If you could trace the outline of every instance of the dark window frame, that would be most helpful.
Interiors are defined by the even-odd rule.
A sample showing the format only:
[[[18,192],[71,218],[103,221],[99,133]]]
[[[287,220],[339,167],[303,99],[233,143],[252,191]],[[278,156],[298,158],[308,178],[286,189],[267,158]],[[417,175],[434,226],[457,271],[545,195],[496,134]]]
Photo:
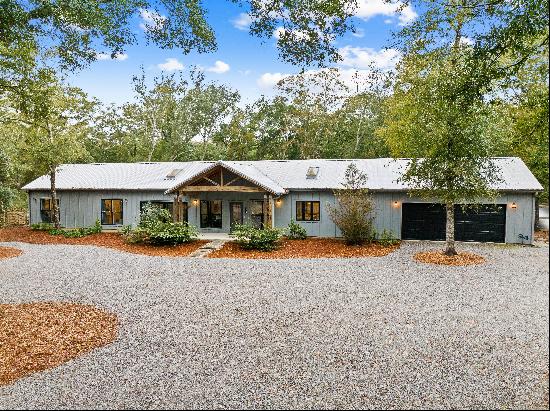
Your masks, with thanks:
[[[296,221],[305,222],[320,222],[321,212],[320,201],[306,201],[300,200],[296,202],[296,214],[295,212]],[[317,204],[318,213],[315,219],[314,204]],[[306,218],[307,214],[309,214],[309,218]]]
[[[123,225],[124,219],[124,203],[123,199],[117,198],[107,198],[105,199],[101,199],[101,225],[116,226]],[[115,213],[113,210],[113,201],[120,201],[120,223],[115,222]],[[105,201],[110,201],[111,205],[110,210],[106,210],[105,205]],[[111,223],[106,222],[108,221],[106,217],[110,212],[111,218]]]
[[[223,202],[220,198],[219,200],[200,200],[199,209],[200,228],[208,228],[219,229],[223,228]],[[212,213],[212,206],[214,202],[220,202],[220,213]],[[206,214],[203,214],[203,203],[207,204],[206,205]],[[219,219],[215,218],[215,216],[219,216]],[[207,217],[203,219],[203,215]]]
[[[51,201],[51,197],[43,197],[39,199],[40,201],[40,212],[41,222],[46,223],[52,223],[53,221],[52,214]],[[60,199],[56,198],[58,217],[60,220]],[[48,201],[49,207],[50,208],[44,208],[43,206],[45,201]]]

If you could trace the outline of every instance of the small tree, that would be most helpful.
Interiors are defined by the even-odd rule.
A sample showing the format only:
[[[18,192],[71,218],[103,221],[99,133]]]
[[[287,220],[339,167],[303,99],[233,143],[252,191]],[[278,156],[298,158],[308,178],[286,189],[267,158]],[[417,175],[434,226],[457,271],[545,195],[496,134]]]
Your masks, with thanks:
[[[13,190],[9,187],[8,182],[10,171],[10,165],[9,160],[7,156],[0,147],[0,218],[5,211],[7,211],[14,197]]]
[[[327,210],[331,218],[340,230],[347,244],[361,244],[374,238],[373,217],[373,201],[366,187],[367,178],[366,174],[360,171],[354,163],[348,166],[345,175],[344,189],[335,190],[336,205],[327,205]]]
[[[60,227],[56,188],[56,175],[59,165],[76,161],[87,159],[88,154],[85,148],[84,142],[96,103],[88,99],[87,95],[80,89],[68,86],[60,82],[50,70],[43,69],[33,74],[33,78],[23,83],[25,86],[8,95],[12,108],[7,108],[3,117],[3,121],[22,125],[25,129],[25,135],[21,145],[21,151],[20,160],[33,164],[36,171],[49,173],[50,178],[50,190],[52,222],[56,229]]]

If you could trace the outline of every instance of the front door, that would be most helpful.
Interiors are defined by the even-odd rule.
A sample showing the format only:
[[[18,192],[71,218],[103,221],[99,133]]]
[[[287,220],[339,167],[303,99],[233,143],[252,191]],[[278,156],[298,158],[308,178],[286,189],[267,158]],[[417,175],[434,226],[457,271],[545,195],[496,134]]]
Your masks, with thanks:
[[[233,231],[234,226],[238,224],[242,224],[243,222],[243,203],[241,202],[231,202],[230,205],[230,230]]]

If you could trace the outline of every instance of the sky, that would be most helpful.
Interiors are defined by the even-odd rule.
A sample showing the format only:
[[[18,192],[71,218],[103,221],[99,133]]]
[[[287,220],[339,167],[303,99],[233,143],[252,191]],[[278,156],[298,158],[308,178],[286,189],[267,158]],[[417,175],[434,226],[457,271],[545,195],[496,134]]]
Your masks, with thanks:
[[[179,49],[163,50],[153,44],[147,45],[142,35],[151,13],[144,9],[130,24],[138,39],[138,44],[128,47],[123,54],[112,60],[108,54],[99,54],[98,59],[88,67],[69,76],[69,82],[105,103],[121,104],[134,98],[131,81],[134,75],[140,75],[143,66],[146,77],[150,79],[163,73],[187,73],[191,66],[200,66],[205,73],[208,80],[225,84],[240,92],[243,104],[250,103],[262,95],[271,96],[275,94],[275,85],[282,77],[300,72],[301,68],[279,61],[276,45],[276,31],[271,39],[261,39],[248,34],[248,16],[242,8],[230,1],[210,0],[204,2],[209,23],[215,32],[218,46],[215,52],[202,54],[195,52],[186,55]],[[358,6],[354,20],[356,33],[349,33],[334,42],[344,60],[334,66],[341,68],[344,81],[351,81],[351,77],[356,71],[363,72],[372,64],[383,69],[393,67],[399,54],[390,48],[391,34],[416,18],[416,11],[409,5],[400,13],[395,12],[400,3],[389,4],[381,0],[358,0]]]

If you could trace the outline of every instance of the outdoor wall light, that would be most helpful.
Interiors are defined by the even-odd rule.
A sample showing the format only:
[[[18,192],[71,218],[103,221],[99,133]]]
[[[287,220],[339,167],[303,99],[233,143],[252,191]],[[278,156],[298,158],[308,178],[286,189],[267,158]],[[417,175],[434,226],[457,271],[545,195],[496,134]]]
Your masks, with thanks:
[[[282,204],[282,200],[279,198],[277,198],[276,201],[276,206],[278,207]]]
[[[517,208],[517,204],[514,202],[512,202],[510,206],[512,209],[516,209]]]
[[[398,201],[394,201],[393,204],[394,208],[400,207],[399,206],[399,202]]]
[[[199,201],[197,200],[199,199],[193,199],[192,202],[193,205],[196,206],[197,206]]]

